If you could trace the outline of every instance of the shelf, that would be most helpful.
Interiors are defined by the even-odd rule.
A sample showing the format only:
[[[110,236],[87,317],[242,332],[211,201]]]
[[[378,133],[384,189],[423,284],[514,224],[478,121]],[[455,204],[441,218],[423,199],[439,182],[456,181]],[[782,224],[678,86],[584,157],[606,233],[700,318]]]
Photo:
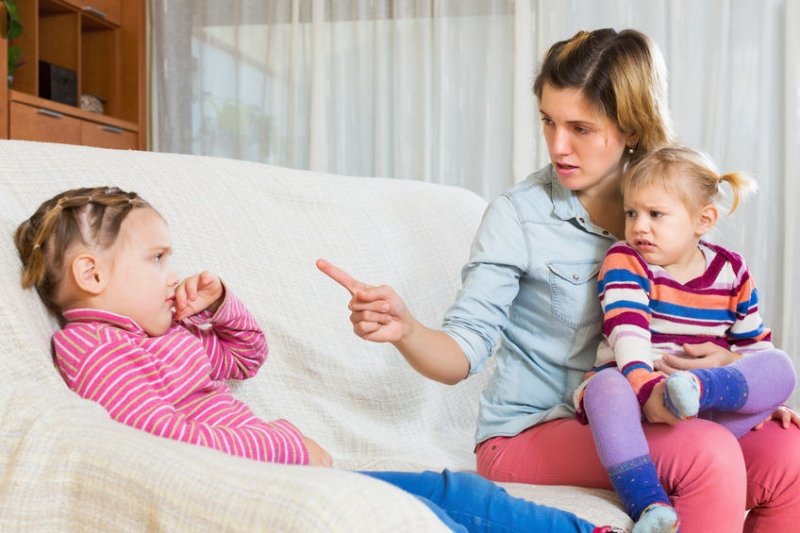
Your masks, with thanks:
[[[146,149],[145,46],[145,0],[17,0],[24,32],[12,43],[20,48],[22,64],[17,69],[11,90],[3,88],[0,93],[0,137],[14,138],[20,132],[35,135],[40,128],[17,123],[24,118],[40,124],[40,109],[87,123],[82,127],[81,144],[97,144],[94,127],[103,132],[125,133],[128,145],[132,134],[137,149]],[[58,96],[61,85],[42,86],[43,79],[39,69],[40,61],[58,67],[51,74],[68,75],[74,78],[66,93]],[[81,94],[97,95],[103,102],[103,114],[98,114],[79,109]],[[0,53],[7,54],[7,41],[3,37]],[[0,15],[5,22],[4,5]],[[5,67],[1,66],[0,80]]]

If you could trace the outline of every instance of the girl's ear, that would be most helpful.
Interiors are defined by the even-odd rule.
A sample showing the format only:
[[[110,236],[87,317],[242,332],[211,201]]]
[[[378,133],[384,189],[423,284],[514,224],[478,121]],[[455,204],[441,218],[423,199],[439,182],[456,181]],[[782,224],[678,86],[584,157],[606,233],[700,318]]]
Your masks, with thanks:
[[[104,291],[108,276],[103,270],[95,257],[90,254],[81,254],[74,259],[71,265],[71,273],[74,281],[77,287],[86,292],[93,295],[98,295]]]
[[[706,205],[700,212],[696,234],[700,237],[713,229],[717,222],[719,214],[717,207],[713,205]]]

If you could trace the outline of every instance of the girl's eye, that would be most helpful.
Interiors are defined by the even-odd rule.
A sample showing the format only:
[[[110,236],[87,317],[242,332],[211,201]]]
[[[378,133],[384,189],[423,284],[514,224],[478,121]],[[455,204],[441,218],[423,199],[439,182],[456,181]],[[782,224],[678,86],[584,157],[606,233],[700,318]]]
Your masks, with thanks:
[[[164,255],[165,254],[160,253],[156,255],[155,255],[153,259],[156,262],[161,262]]]
[[[626,212],[625,210],[625,216],[629,218],[633,218],[635,216],[635,212],[631,210],[627,210]]]
[[[543,116],[540,118],[544,125],[548,125],[548,126],[553,124],[553,122],[549,117]]]
[[[651,211],[650,216],[653,218],[659,218],[663,216],[663,214],[659,212],[654,212],[656,211],[652,212]]]

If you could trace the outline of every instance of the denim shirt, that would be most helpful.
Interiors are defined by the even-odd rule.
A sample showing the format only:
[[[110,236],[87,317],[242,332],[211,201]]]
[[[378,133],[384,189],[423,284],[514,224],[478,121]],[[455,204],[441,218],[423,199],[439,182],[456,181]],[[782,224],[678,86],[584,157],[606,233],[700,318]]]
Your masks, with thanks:
[[[574,416],[572,394],[594,362],[602,331],[602,313],[597,294],[597,274],[607,250],[617,240],[613,235],[592,223],[576,195],[559,184],[552,166],[548,165],[493,201],[487,209],[472,245],[470,260],[462,270],[462,287],[455,302],[445,314],[443,328],[462,348],[470,364],[470,374],[479,372],[494,351],[497,368],[481,395],[476,437],[477,443],[495,436],[512,436],[545,421]]]

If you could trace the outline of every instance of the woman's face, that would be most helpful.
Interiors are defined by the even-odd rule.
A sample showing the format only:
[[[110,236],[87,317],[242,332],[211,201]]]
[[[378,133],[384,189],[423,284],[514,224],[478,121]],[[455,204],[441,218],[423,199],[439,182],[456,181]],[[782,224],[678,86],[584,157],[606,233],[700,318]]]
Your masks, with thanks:
[[[617,194],[621,174],[623,154],[634,136],[623,134],[618,126],[589,104],[580,89],[570,88],[559,89],[545,84],[542,91],[540,113],[550,158],[562,186],[569,190],[585,194]]]

